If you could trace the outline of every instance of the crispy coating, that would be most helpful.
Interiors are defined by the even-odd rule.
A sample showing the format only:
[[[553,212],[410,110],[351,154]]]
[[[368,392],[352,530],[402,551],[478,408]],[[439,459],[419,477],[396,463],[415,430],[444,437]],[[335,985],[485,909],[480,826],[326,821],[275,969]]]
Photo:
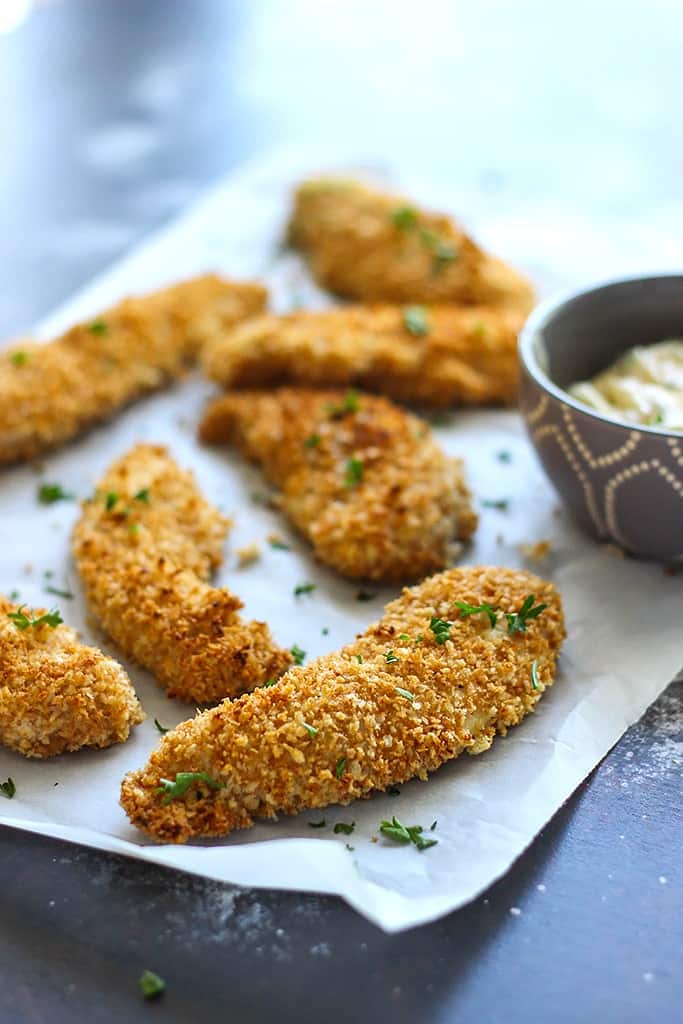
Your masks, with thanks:
[[[261,464],[268,478],[281,490],[280,506],[292,522],[311,542],[317,557],[347,577],[394,581],[414,580],[446,566],[458,548],[453,542],[467,540],[477,526],[460,460],[448,458],[433,440],[429,425],[380,396],[294,388],[283,389],[229,393],[211,403],[200,426],[201,439],[212,442],[228,441],[237,445],[247,456]],[[358,409],[342,411],[349,402]]]
[[[304,252],[316,279],[322,286],[344,297],[367,302],[446,302],[515,307],[528,314],[534,302],[533,288],[524,277],[504,262],[486,253],[448,216],[421,210],[404,197],[380,192],[358,182],[332,178],[306,180],[296,191],[288,233],[290,243]]]
[[[82,514],[74,530],[73,553],[92,612],[125,653],[150,670],[172,696],[199,703],[215,702],[241,693],[279,675],[292,662],[291,655],[276,646],[265,623],[243,621],[238,612],[243,603],[227,589],[210,587],[211,572],[222,562],[222,547],[230,522],[201,497],[192,474],[179,468],[163,447],[140,444],[112,465],[101,482],[94,498],[83,503]]]
[[[299,311],[282,316],[268,315],[258,316],[216,338],[202,350],[203,367],[208,376],[226,387],[250,387],[277,384],[296,384],[314,386],[357,386],[401,401],[435,407],[457,404],[474,405],[512,402],[516,399],[518,377],[517,338],[524,317],[516,310],[449,305],[403,307],[390,305],[348,306],[321,311]]]
[[[183,375],[196,359],[200,346],[247,316],[262,311],[268,294],[260,284],[230,282],[208,274],[143,297],[128,298],[91,321],[75,326],[51,343],[42,346],[30,341],[18,343],[0,353],[0,464],[33,457],[45,449],[70,439],[86,426],[107,417],[128,402]]]
[[[416,777],[421,779],[465,750],[474,755],[488,749],[496,735],[522,720],[554,680],[556,657],[565,634],[560,597],[552,585],[528,573],[500,568],[463,568],[432,577],[388,605],[381,621],[339,652],[318,658],[308,666],[290,670],[275,686],[223,704],[184,723],[165,736],[145,767],[124,777],[121,802],[131,821],[158,841],[183,842],[192,837],[224,835],[234,829],[249,827],[255,820],[348,802]],[[508,635],[502,615],[494,630],[484,614],[461,619],[453,602],[488,603],[510,612],[518,611],[529,593],[549,606],[524,632]],[[196,779],[185,796],[165,803],[158,789],[163,778],[173,781],[179,772],[205,772],[218,788]],[[450,639],[439,645],[430,626],[432,616],[451,621]],[[398,660],[387,663],[389,651]]]
[[[127,674],[119,664],[96,649],[79,642],[75,630],[65,625],[54,627],[45,624],[20,630],[8,616],[21,608],[0,594],[0,665],[2,669],[0,684],[0,744],[29,757],[43,758],[85,747],[104,748],[127,739],[132,727],[145,717]],[[24,607],[24,614],[38,618],[46,609],[28,610]]]

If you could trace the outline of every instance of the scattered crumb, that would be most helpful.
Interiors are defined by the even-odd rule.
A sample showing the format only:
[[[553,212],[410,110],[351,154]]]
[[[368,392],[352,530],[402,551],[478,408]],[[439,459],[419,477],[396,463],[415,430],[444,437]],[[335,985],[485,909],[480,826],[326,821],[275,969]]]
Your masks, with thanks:
[[[238,567],[243,568],[248,566],[259,560],[261,556],[261,551],[259,545],[255,542],[235,550],[238,562]]]
[[[541,561],[547,557],[551,549],[551,542],[547,540],[541,540],[533,543],[523,543],[519,545],[519,550],[522,556],[532,561]]]
[[[378,839],[376,836],[372,836],[370,839],[370,842],[375,843],[379,842],[378,841]]]

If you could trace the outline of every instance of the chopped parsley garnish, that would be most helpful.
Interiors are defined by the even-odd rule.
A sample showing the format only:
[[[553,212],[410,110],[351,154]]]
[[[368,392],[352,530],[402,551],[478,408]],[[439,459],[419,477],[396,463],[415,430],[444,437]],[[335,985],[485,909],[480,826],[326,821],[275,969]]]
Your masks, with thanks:
[[[360,602],[367,602],[375,599],[376,595],[375,593],[359,590],[355,596],[356,600]]]
[[[423,634],[418,633],[415,638],[415,644],[419,644],[424,642],[424,638]]]
[[[329,633],[329,628],[327,627],[323,627],[321,631],[321,633],[323,636],[327,636]]]
[[[139,533],[139,524],[135,523],[129,523],[127,527],[128,533],[132,536],[137,536]]]
[[[56,608],[36,618],[35,617],[29,618],[23,610],[23,604],[17,611],[8,613],[8,616],[19,630],[23,631],[30,627],[37,628],[43,625],[47,625],[54,628],[63,622],[62,618],[59,612]]]
[[[355,458],[352,458],[347,461],[344,480],[346,488],[350,488],[360,484],[363,478],[364,470],[363,462]]]
[[[45,592],[69,600],[74,600],[74,593],[68,590],[55,587],[51,585],[48,585],[44,588]]]
[[[536,618],[547,608],[547,604],[544,603],[534,606],[535,595],[528,595],[518,612],[514,613],[506,613],[506,617],[508,624],[508,633],[513,634],[519,632],[525,632],[529,621]]]
[[[144,998],[149,1000],[159,998],[165,990],[166,986],[165,981],[158,975],[154,972],[145,969],[140,977],[139,982],[139,987]]]
[[[415,227],[417,223],[417,214],[415,209],[409,206],[402,206],[394,209],[391,214],[391,219],[393,224],[397,229],[402,231],[409,230]]]
[[[433,634],[437,645],[443,645],[446,641],[450,639],[450,630],[452,626],[452,623],[438,617],[432,617],[430,621],[429,627]]]
[[[537,659],[534,659],[531,670],[531,674],[532,686],[534,690],[539,690],[539,685],[538,672]]]
[[[348,852],[354,852],[355,848],[355,847],[347,843],[346,842],[345,846]]]
[[[412,703],[415,698],[413,694],[408,690],[400,687],[396,687],[396,692],[400,695],[405,698]]]
[[[251,492],[250,499],[254,504],[269,507],[272,503],[272,499],[271,495],[260,492]]]
[[[359,393],[352,389],[347,392],[339,403],[328,403],[325,408],[332,419],[343,417],[346,413],[357,412],[359,408]]]
[[[172,801],[185,795],[195,781],[204,782],[211,790],[218,790],[225,787],[223,783],[214,779],[205,772],[178,772],[174,781],[162,778],[156,792],[165,794],[162,803],[166,806]]]
[[[337,760],[335,771],[335,775],[338,780],[343,776],[346,768],[346,757],[342,757]]]
[[[90,323],[88,326],[88,330],[95,335],[102,335],[108,332],[108,326],[105,320],[98,318]]]
[[[13,590],[12,590],[9,596],[10,601],[15,602],[19,599],[20,595],[20,591],[16,589],[15,589]]]
[[[306,657],[307,652],[299,647],[298,645],[294,644],[291,649],[291,653],[294,659],[295,664],[299,666],[303,664]]]
[[[359,664],[363,663],[364,660],[362,654],[358,654],[354,657],[356,657],[356,659]]]
[[[351,835],[355,828],[355,822],[351,822],[350,824],[339,822],[334,825],[333,830],[334,834],[338,834]]]
[[[143,488],[137,492],[134,496],[134,500],[142,502],[149,504],[150,496],[150,492],[149,488]]]
[[[321,439],[320,435],[316,433],[313,433],[304,440],[304,448],[311,449],[317,447],[320,443]]]
[[[262,684],[262,688],[269,688],[275,685],[279,681],[276,679],[271,678]]]
[[[434,831],[436,829],[438,821],[438,819],[436,820],[434,820],[430,826],[430,831]]]
[[[16,792],[16,786],[12,778],[8,776],[8,779],[4,782],[0,783],[0,791],[6,798],[11,799],[13,798]]]
[[[462,601],[457,601],[453,603],[460,611],[461,618],[466,618],[474,614],[484,613],[488,618],[492,629],[496,626],[498,607],[485,602],[475,606]]]
[[[40,503],[48,505],[65,500],[73,500],[74,496],[73,494],[64,490],[61,485],[57,484],[45,483],[38,488],[38,499]]]
[[[506,511],[509,506],[509,499],[485,499],[481,501],[482,507],[494,509],[501,511]]]
[[[269,538],[269,544],[272,549],[276,550],[289,551],[291,550],[290,546],[283,541],[276,537],[271,537],[273,538]]]
[[[299,596],[312,593],[316,588],[316,584],[309,582],[305,583],[299,584],[293,589],[294,596],[299,597]]]
[[[380,832],[388,838],[396,842],[404,844],[412,843],[421,851],[438,844],[438,840],[424,838],[422,834],[424,829],[420,826],[405,826],[393,815],[391,821],[383,820],[380,824]]]
[[[160,734],[164,735],[170,730],[162,726],[156,717],[154,719],[154,724]]]
[[[431,247],[433,251],[433,273],[436,275],[442,271],[447,265],[457,259],[458,255],[458,251],[456,247],[449,242],[443,240],[439,240]]]
[[[418,337],[428,334],[429,330],[429,325],[426,310],[420,306],[408,306],[403,311],[403,322],[405,327],[411,335]]]
[[[308,824],[310,828],[318,829],[326,827],[326,819],[323,818],[319,821],[315,822],[309,821]]]
[[[305,722],[300,723],[311,738],[316,736],[318,732],[317,728]]]
[[[385,660],[387,664],[397,663],[399,660],[392,649],[384,653]]]
[[[410,641],[411,637],[407,634],[403,633],[399,635],[398,639],[402,641]]]
[[[21,367],[25,365],[28,359],[28,354],[24,351],[19,350],[12,353],[9,358],[12,364],[16,367]]]
[[[510,451],[505,449],[500,449],[496,454],[497,460],[503,463],[510,463],[512,460],[512,455]]]
[[[107,511],[111,511],[114,508],[118,501],[118,494],[115,492],[108,492],[105,497],[105,507]]]

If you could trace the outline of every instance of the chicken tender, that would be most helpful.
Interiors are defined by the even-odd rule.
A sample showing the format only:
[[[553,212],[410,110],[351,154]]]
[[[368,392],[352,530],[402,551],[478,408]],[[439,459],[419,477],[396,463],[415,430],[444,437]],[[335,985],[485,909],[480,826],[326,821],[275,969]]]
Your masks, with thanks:
[[[268,294],[260,284],[231,282],[208,274],[143,297],[126,299],[90,322],[77,325],[48,345],[25,341],[0,352],[0,464],[33,457],[48,448],[68,440],[89,424],[105,419],[126,403],[183,375],[196,360],[201,345],[236,324],[240,320],[263,309]]]
[[[351,801],[416,777],[421,779],[464,751],[475,755],[489,748],[494,738],[522,720],[554,680],[556,658],[565,632],[560,598],[552,585],[526,572],[495,568],[454,569],[430,578],[388,605],[383,618],[340,652],[322,656],[308,666],[291,670],[272,688],[261,689],[233,703],[226,702],[183,723],[165,736],[144,767],[123,779],[121,803],[132,822],[159,842],[183,842],[193,837],[225,835],[234,829],[250,827],[257,820]],[[467,614],[456,602],[475,609],[486,605],[484,611]]]
[[[476,516],[472,509],[460,460],[448,458],[434,441],[428,424],[383,398],[352,392],[284,388],[276,390],[229,393],[210,404],[199,429],[203,441],[235,443],[248,457],[261,464],[267,477],[280,489],[282,510],[310,541],[318,558],[346,577],[390,581],[414,580],[446,566],[460,547],[454,542],[467,540],[476,527]]]
[[[41,609],[32,610],[17,605],[0,595],[0,665],[3,669],[0,684],[0,744],[29,757],[43,758],[85,747],[104,748],[127,739],[131,729],[145,717],[127,674],[119,664],[96,649],[79,642],[75,630],[58,622],[60,618]]]
[[[292,663],[292,655],[276,646],[265,623],[243,621],[238,613],[243,603],[227,589],[212,588],[207,580],[222,560],[222,547],[230,522],[200,496],[192,474],[179,468],[163,447],[139,444],[110,467],[92,499],[83,503],[82,515],[74,530],[73,553],[92,612],[124,652],[151,671],[172,696],[199,703],[210,703],[241,693],[276,677]]]
[[[202,351],[203,368],[209,377],[226,387],[261,386],[277,383],[317,386],[358,386],[403,402],[439,407],[455,404],[475,405],[512,402],[516,399],[518,377],[517,336],[524,320],[520,312],[487,307],[362,305],[318,311],[300,311],[281,316],[263,314],[218,337]]]
[[[307,256],[313,275],[320,285],[344,297],[369,302],[447,302],[514,307],[528,314],[533,304],[533,288],[524,277],[501,260],[487,254],[448,216],[421,210],[404,197],[383,193],[358,182],[335,178],[324,178],[305,181],[295,193],[293,211],[288,230],[289,242]]]

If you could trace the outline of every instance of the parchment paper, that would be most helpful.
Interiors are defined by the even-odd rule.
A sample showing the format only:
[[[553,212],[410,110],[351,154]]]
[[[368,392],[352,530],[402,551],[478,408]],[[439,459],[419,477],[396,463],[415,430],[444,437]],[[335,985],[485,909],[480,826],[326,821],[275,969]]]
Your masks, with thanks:
[[[470,481],[479,500],[508,500],[507,511],[482,507],[480,530],[462,562],[529,567],[554,579],[564,596],[569,633],[555,686],[542,700],[536,713],[480,757],[464,756],[439,770],[427,783],[411,782],[399,793],[257,826],[222,841],[183,847],[153,845],[130,826],[117,801],[123,772],[141,765],[158,740],[154,717],[169,728],[194,710],[168,698],[149,674],[129,664],[89,622],[69,552],[69,534],[78,509],[74,502],[40,506],[35,495],[40,481],[57,482],[80,497],[87,496],[109,462],[140,439],[165,443],[179,462],[193,468],[206,495],[236,520],[218,578],[246,600],[245,614],[268,620],[279,642],[304,648],[310,657],[338,647],[377,618],[396,590],[372,586],[373,601],[356,601],[358,586],[315,564],[306,545],[274,511],[254,503],[250,495],[268,491],[259,472],[226,450],[201,448],[194,437],[198,416],[213,387],[195,376],[167,392],[133,406],[111,422],[43,460],[42,473],[30,466],[3,472],[0,478],[0,591],[18,591],[27,604],[58,605],[66,621],[80,629],[84,638],[119,658],[128,669],[148,716],[126,744],[35,762],[1,750],[0,780],[12,776],[18,790],[12,802],[2,799],[1,821],[14,826],[238,884],[337,893],[384,930],[395,931],[432,920],[468,902],[504,873],[568,796],[675,675],[681,664],[680,616],[683,605],[683,579],[666,576],[660,566],[622,559],[583,536],[567,518],[536,463],[516,412],[455,413],[435,430],[448,451],[466,455]],[[210,268],[238,276],[262,275],[273,289],[276,308],[328,302],[311,284],[296,256],[277,252],[290,184],[312,170],[341,164],[306,152],[275,155],[226,180],[197,206],[129,256],[41,325],[39,335],[48,338],[75,320],[92,314],[121,298]],[[549,231],[532,255],[527,231],[512,237],[509,220],[488,216],[474,197],[450,196],[451,207],[468,212],[481,240],[532,270],[543,262],[553,283],[572,284],[559,238],[555,272]],[[393,814],[407,824],[435,825],[436,846],[424,852],[391,844],[378,834],[379,821]],[[427,201],[448,203],[447,191],[379,169]],[[255,541],[261,546],[261,560],[246,569],[237,569],[234,549]],[[529,562],[519,545],[550,540],[550,554],[540,563]],[[603,242],[601,276],[626,269],[617,239],[610,264]],[[289,552],[270,549],[265,536],[275,530],[292,545]],[[317,584],[313,595],[295,598],[292,589],[303,581]],[[352,836],[332,834],[333,824],[356,822]],[[44,593],[47,585],[74,592],[72,601]],[[576,251],[577,278],[586,274],[586,260]],[[323,817],[328,827],[313,832],[307,823]]]

